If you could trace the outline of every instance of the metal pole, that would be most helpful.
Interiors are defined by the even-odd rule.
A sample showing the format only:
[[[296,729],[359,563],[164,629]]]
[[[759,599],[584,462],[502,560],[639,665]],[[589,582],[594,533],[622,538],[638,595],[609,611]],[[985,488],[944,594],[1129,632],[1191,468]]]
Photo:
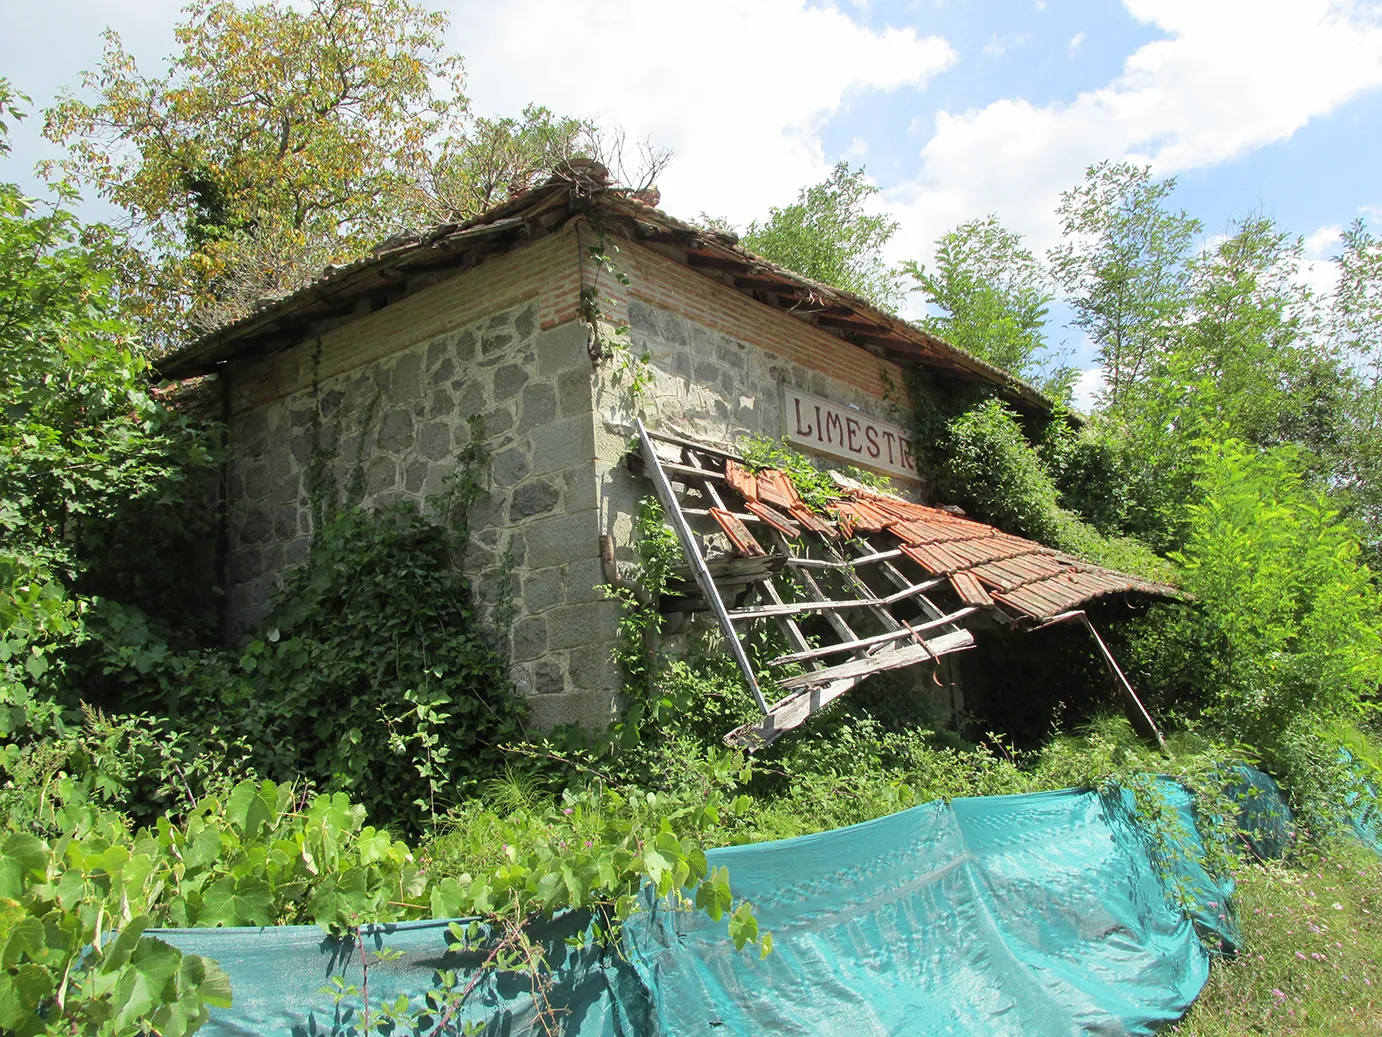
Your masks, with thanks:
[[[710,604],[729,643],[730,650],[749,688],[762,712],[766,715],[770,709],[758,684],[753,669],[689,526],[676,499],[675,494],[656,454],[648,432],[639,418],[635,418],[643,455],[653,479],[656,492],[689,561],[699,589]]]

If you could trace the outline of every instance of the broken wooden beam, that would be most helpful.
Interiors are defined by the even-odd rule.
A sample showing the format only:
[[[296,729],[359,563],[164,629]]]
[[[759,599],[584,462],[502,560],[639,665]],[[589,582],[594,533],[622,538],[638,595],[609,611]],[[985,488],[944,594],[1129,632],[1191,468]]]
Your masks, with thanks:
[[[850,677],[863,676],[934,660],[948,653],[974,647],[975,641],[972,632],[962,629],[918,644],[884,650],[873,655],[784,680],[779,685],[785,690],[799,689]]]
[[[849,642],[831,644],[779,656],[769,661],[769,665],[783,665],[886,643],[924,633],[958,621],[977,611],[971,607],[966,607],[943,617]]]

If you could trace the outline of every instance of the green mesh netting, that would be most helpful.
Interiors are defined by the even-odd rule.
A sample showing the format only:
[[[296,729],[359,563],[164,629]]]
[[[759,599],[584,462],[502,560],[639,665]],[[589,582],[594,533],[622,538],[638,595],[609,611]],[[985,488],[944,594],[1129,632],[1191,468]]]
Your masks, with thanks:
[[[1187,793],[1168,781],[1162,791],[1185,823],[1184,852],[1173,861],[1170,897],[1147,834],[1134,820],[1129,792],[1070,791],[936,802],[860,825],[802,838],[715,850],[710,864],[728,866],[736,894],[752,901],[761,924],[774,933],[774,951],[765,960],[728,942],[725,924],[645,898],[645,909],[626,925],[621,952],[567,945],[587,924],[579,915],[558,918],[533,934],[547,946],[556,981],[549,998],[568,1035],[630,1037],[743,1034],[867,1035],[1144,1034],[1184,1013],[1206,980],[1210,958],[1194,923],[1225,944],[1234,939],[1228,888],[1190,862],[1199,846]],[[310,926],[261,929],[166,930],[156,934],[181,948],[217,959],[230,975],[236,1002],[214,1013],[207,1034],[304,1035],[360,1031],[360,998],[336,1002],[322,990],[334,976],[360,984],[359,949]],[[388,947],[402,954],[370,967],[370,999],[376,1005],[405,995],[420,1006],[439,968],[474,975],[480,959],[448,953],[445,921],[376,926],[365,935],[368,952]],[[530,1033],[535,1019],[530,983],[521,975],[486,973],[456,1024],[484,1021],[486,1036]]]

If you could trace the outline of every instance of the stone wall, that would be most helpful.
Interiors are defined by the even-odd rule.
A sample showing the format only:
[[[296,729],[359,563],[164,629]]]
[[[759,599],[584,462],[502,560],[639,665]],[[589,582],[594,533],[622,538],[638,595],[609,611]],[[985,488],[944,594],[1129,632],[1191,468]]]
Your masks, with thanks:
[[[647,427],[731,448],[745,436],[782,437],[782,393],[784,386],[818,395],[878,419],[905,423],[893,403],[848,381],[835,378],[726,333],[708,328],[681,314],[634,298],[627,303],[631,351],[649,353],[651,382],[638,406]],[[652,491],[649,484],[632,476],[621,462],[633,430],[633,410],[626,390],[605,368],[597,386],[597,467],[604,527],[613,531],[626,559],[638,500]],[[824,468],[844,465],[826,456],[811,455]],[[857,348],[836,340],[840,350],[861,353]]]
[[[264,616],[269,597],[289,569],[306,558],[312,532],[312,454],[329,460],[330,479],[351,502],[370,508],[405,499],[423,507],[440,496],[470,436],[469,415],[480,415],[491,460],[491,491],[471,512],[471,541],[464,567],[486,611],[508,594],[516,608],[513,626],[491,632],[512,660],[515,686],[530,699],[539,726],[565,721],[605,723],[620,682],[607,651],[590,650],[591,630],[613,627],[615,605],[603,599],[595,475],[592,373],[585,326],[575,320],[543,331],[539,325],[539,304],[533,301],[484,317],[235,416],[231,422],[227,634],[240,638]]]

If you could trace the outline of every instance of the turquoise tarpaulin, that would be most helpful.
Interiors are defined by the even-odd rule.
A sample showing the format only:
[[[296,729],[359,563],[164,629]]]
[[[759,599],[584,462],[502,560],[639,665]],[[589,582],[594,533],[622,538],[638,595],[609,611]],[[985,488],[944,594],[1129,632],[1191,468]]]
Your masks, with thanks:
[[[1068,791],[935,802],[848,828],[787,840],[718,849],[707,854],[712,866],[728,866],[735,894],[751,901],[762,926],[774,933],[774,951],[766,958],[732,948],[725,924],[645,898],[645,909],[626,923],[621,951],[568,945],[587,923],[577,914],[557,919],[532,934],[548,948],[556,980],[549,997],[566,1033],[583,1037],[722,1037],[727,1034],[894,1035],[978,1035],[1145,1034],[1185,1013],[1206,980],[1210,957],[1189,916],[1167,892],[1148,834],[1135,820],[1130,792]],[[213,1012],[206,1034],[279,1036],[342,1033],[360,1026],[358,995],[336,1003],[321,990],[335,976],[360,984],[359,949],[311,927],[163,931],[155,935],[186,950],[216,958],[231,977],[234,1006]],[[370,999],[376,1005],[406,995],[418,1006],[441,968],[473,977],[480,958],[448,954],[445,921],[377,926],[366,935],[366,949],[403,952],[370,967]],[[481,978],[462,1018],[486,1024],[486,1035],[529,1034],[535,1020],[530,984],[521,975],[488,973]],[[1176,866],[1175,884],[1200,925],[1232,941],[1229,891],[1185,857]],[[1198,849],[1188,793],[1172,782],[1161,787],[1189,833],[1188,854]]]

